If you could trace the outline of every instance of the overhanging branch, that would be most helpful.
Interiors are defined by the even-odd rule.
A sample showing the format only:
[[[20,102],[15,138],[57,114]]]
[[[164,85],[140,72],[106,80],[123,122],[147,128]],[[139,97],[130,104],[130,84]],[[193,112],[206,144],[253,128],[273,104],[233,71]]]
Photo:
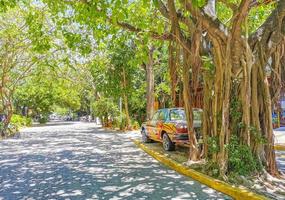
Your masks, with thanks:
[[[126,22],[124,22],[116,21],[114,24],[114,20],[110,16],[106,16],[108,22],[114,25],[117,25],[122,28],[129,31],[136,33],[149,33],[152,38],[160,40],[172,40],[173,38],[173,37],[170,33],[166,33],[160,34],[154,31],[150,30],[151,31],[144,30],[140,28],[134,26]],[[87,5],[89,5],[89,4],[88,0],[80,0],[78,1]],[[97,9],[95,10],[98,12],[102,12],[101,10]]]
[[[267,57],[269,57],[277,46],[284,41],[285,33],[285,1],[283,0],[278,2],[277,6],[275,9],[267,19],[257,30],[257,31],[252,34],[249,39],[249,43],[253,49],[257,43],[261,44]]]
[[[149,33],[152,38],[162,40],[172,40],[173,38],[173,37],[170,33],[166,33],[160,34],[154,31],[147,31],[136,27],[128,23],[124,22],[117,22],[117,25],[124,29],[128,30],[132,32],[139,33]]]

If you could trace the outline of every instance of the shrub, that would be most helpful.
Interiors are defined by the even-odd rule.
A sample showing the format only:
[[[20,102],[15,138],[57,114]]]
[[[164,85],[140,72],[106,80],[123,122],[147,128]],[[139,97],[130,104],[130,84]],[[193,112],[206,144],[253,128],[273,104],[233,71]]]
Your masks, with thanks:
[[[93,115],[98,117],[103,120],[102,123],[105,127],[106,126],[111,122],[109,121],[114,122],[115,120],[115,118],[119,116],[119,110],[117,105],[113,103],[110,99],[104,98],[102,98],[98,100],[92,105]]]
[[[32,126],[32,121],[33,123],[32,118],[28,117],[30,118],[26,118],[26,126]]]
[[[39,121],[40,124],[44,124],[48,122],[48,117],[46,116],[40,116]]]
[[[211,157],[213,154],[218,153],[220,148],[219,149],[218,138],[217,136],[212,136],[214,137],[209,137],[207,142],[208,144],[208,149],[209,147],[208,152],[209,156]]]
[[[1,134],[4,130],[4,123],[2,122],[0,122],[0,132]]]
[[[134,120],[133,122],[132,120],[132,129],[136,130],[140,129],[140,126],[139,122]]]
[[[113,125],[114,128],[119,128],[120,130],[124,130],[126,126],[126,115],[123,113],[120,114],[120,115],[114,118]]]
[[[31,126],[32,124],[32,120],[33,119],[29,118],[19,115],[16,114],[12,115],[11,121],[11,125],[17,127],[15,128],[19,128],[25,126]]]
[[[203,166],[202,171],[204,173],[209,175],[210,176],[217,178],[219,177],[219,173],[220,173],[218,164],[216,163],[218,162],[213,161],[209,161],[206,163],[207,164]]]
[[[249,146],[241,144],[240,144],[237,136],[232,136],[230,140],[230,142],[228,146],[229,154],[229,170],[240,175],[249,175],[253,173],[261,170],[261,167],[257,160],[254,156]]]

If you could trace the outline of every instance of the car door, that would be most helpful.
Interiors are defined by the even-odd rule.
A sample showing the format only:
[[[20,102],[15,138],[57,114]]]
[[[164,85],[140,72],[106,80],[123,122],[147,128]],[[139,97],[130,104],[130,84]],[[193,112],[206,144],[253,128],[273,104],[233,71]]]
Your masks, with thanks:
[[[156,132],[155,134],[156,130],[156,125],[159,115],[160,111],[157,111],[153,116],[151,120],[149,120],[147,124],[147,128],[148,136],[154,139],[156,139]]]
[[[156,122],[156,125],[154,130],[155,134],[155,138],[159,140],[161,139],[160,136],[161,132],[163,128],[163,124],[164,124],[166,118],[165,113],[165,111],[163,110],[161,110],[158,115],[158,118]]]

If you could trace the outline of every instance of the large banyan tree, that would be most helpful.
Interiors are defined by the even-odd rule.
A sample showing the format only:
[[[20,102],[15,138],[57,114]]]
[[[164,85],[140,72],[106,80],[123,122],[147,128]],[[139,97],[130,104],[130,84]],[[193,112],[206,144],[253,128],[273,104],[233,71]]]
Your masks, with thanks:
[[[281,73],[280,62],[284,59],[285,11],[285,1],[251,0],[162,0],[144,1],[113,1],[71,0],[66,3],[73,7],[78,13],[75,19],[87,24],[96,32],[98,28],[97,21],[110,24],[137,33],[141,36],[144,32],[149,38],[167,41],[174,47],[169,54],[171,59],[176,59],[176,65],[170,60],[171,66],[181,67],[182,75],[184,104],[186,111],[190,144],[189,161],[199,161],[202,157],[218,164],[221,177],[229,172],[230,147],[236,148],[240,145],[248,150],[244,152],[251,154],[259,165],[264,167],[271,175],[279,175],[275,159],[272,120],[272,98],[276,99],[280,90],[280,81],[269,83],[267,69],[271,69],[274,80],[281,80]],[[203,130],[204,148],[200,152],[196,136],[193,127],[193,118],[192,113],[193,101],[198,85],[202,83],[203,87]],[[58,8],[57,4],[66,4],[62,1],[44,0],[52,7]],[[164,31],[156,30],[160,20]],[[139,16],[140,12],[148,15],[143,18]],[[176,81],[177,73],[171,79]],[[176,82],[171,86],[175,89]],[[170,68],[172,72],[177,70]],[[175,99],[175,93],[171,99]],[[232,144],[233,137],[235,146]]]
[[[185,86],[184,99],[189,128],[190,150],[190,160],[196,161],[203,157],[209,158],[218,164],[220,171],[220,175],[224,176],[228,171],[229,147],[231,138],[235,137],[241,145],[248,147],[261,166],[265,167],[270,174],[278,176],[274,150],[274,142],[272,122],[272,94],[276,98],[280,89],[280,84],[268,83],[268,73],[271,69],[272,76],[281,81],[281,61],[284,57],[285,33],[285,1],[265,1],[243,0],[239,1],[223,0],[208,0],[207,2],[190,0],[156,0],[156,4],[162,15],[170,21],[172,37],[183,49],[183,81]],[[191,91],[187,85],[191,82],[191,89],[195,94],[195,85],[201,75],[203,79],[204,95],[203,134],[204,138],[204,152],[199,152],[197,141],[192,124],[192,117]],[[255,18],[249,17],[252,10],[264,9],[266,5],[272,7],[272,11],[259,27],[254,29],[247,24]],[[230,8],[230,17],[226,24],[220,20],[218,12],[227,12]],[[214,139],[217,146],[216,151],[209,151],[209,141]],[[274,94],[270,93],[270,87],[275,87]]]
[[[225,176],[231,170],[229,166],[231,146],[235,148],[241,146],[247,149],[246,153],[251,154],[259,165],[264,167],[270,174],[278,176],[278,171],[275,158],[272,119],[272,100],[276,101],[279,96],[281,81],[285,77],[281,65],[284,61],[285,11],[285,0],[174,0],[130,1],[116,0],[112,1],[84,0],[42,0],[56,13],[72,9],[76,12],[67,16],[94,29],[94,35],[105,27],[108,31],[112,25],[138,33],[141,38],[145,32],[148,38],[166,41],[170,41],[170,58],[175,60],[170,61],[171,71],[176,73],[171,77],[173,88],[177,86],[177,71],[174,67],[181,67],[182,74],[183,90],[184,105],[186,110],[190,148],[189,161],[197,161],[204,157],[218,164],[221,177]],[[193,99],[199,84],[203,84],[203,150],[200,151],[196,136],[193,127],[193,118],[192,113]],[[268,75],[271,70],[271,83]],[[171,98],[175,100],[175,91]],[[145,18],[139,15],[145,13]]]

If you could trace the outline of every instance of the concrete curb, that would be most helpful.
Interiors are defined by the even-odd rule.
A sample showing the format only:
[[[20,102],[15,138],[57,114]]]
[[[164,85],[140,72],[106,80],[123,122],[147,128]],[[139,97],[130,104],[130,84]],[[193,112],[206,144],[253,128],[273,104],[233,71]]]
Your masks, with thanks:
[[[285,151],[285,144],[276,144],[274,147],[275,150],[281,151]]]
[[[233,198],[239,200],[262,200],[269,199],[264,196],[254,193],[246,189],[239,188],[226,183],[217,179],[215,179],[199,172],[192,169],[188,168],[177,162],[151,149],[143,144],[139,141],[137,140],[133,140],[134,143],[140,148],[160,162],[170,168],[173,169],[179,173],[189,177],[200,182],[201,183],[206,185],[214,189],[232,197]]]

